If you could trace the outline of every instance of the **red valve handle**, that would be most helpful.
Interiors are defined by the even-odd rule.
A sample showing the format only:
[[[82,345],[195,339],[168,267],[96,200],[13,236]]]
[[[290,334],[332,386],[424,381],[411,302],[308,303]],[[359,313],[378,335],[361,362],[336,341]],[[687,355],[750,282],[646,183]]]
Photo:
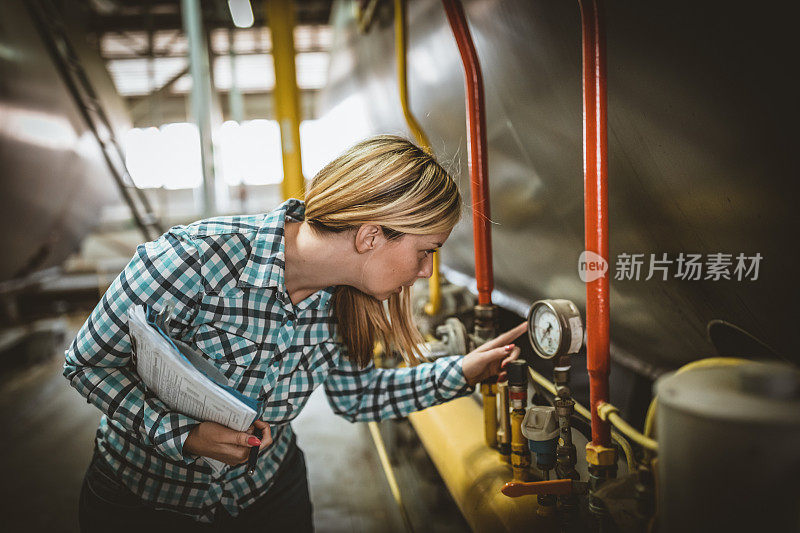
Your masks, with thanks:
[[[573,480],[569,479],[560,479],[555,480],[532,482],[507,482],[501,490],[504,495],[511,497],[517,497],[534,494],[541,495],[568,495],[573,493]]]

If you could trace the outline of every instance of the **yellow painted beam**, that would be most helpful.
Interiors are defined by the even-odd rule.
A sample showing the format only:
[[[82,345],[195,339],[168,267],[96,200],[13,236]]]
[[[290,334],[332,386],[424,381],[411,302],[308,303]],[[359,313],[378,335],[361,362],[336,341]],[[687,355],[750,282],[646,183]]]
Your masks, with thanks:
[[[299,93],[296,80],[295,51],[293,38],[294,20],[294,9],[292,0],[267,0],[264,5],[271,32],[275,77],[274,99],[275,103],[275,114],[280,128],[284,179],[282,185],[282,192],[285,199],[291,197],[303,199],[305,186],[302,169],[299,127],[301,120],[299,106]]]

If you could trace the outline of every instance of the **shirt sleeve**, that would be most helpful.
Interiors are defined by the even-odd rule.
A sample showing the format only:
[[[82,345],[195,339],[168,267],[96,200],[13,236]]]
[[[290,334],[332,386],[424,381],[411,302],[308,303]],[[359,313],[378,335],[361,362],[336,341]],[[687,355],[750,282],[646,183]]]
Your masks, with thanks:
[[[76,389],[110,419],[137,434],[142,442],[166,458],[188,464],[196,460],[198,456],[183,453],[183,444],[189,432],[199,421],[171,410],[144,385],[131,365],[131,346],[127,321],[129,307],[136,305],[150,305],[158,312],[168,305],[173,306],[173,313],[179,317],[190,309],[192,301],[203,288],[198,252],[189,237],[174,228],[154,242],[139,245],[133,258],[111,285],[82,327],[66,352],[64,375]]]
[[[409,414],[474,392],[474,387],[469,386],[463,373],[462,364],[463,356],[449,356],[408,368],[386,369],[375,368],[371,361],[363,370],[358,368],[347,359],[343,357],[328,375],[324,384],[326,394],[333,411],[351,422],[362,421],[374,421],[404,417]]]

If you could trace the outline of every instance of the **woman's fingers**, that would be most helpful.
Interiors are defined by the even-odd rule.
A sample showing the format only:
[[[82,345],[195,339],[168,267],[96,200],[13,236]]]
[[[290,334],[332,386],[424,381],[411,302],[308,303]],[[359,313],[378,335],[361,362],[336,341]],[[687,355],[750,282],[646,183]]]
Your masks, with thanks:
[[[246,432],[240,432],[232,430],[228,430],[223,433],[220,443],[244,447],[261,446],[261,440],[253,435]]]
[[[271,432],[269,424],[267,422],[260,420],[254,421],[254,426],[261,430],[262,433],[260,449],[261,450],[270,445],[272,442]]]
[[[503,333],[497,337],[485,343],[477,349],[481,351],[485,351],[506,345],[524,333],[527,328],[527,322],[523,322],[514,328]]]
[[[248,460],[250,448],[238,446],[231,444],[221,444],[219,450],[220,455],[218,458],[227,464],[235,466]]]
[[[521,350],[519,347],[515,347],[507,358],[505,358],[501,364],[501,368],[505,368],[507,364],[514,360],[518,359],[519,356],[521,352]]]

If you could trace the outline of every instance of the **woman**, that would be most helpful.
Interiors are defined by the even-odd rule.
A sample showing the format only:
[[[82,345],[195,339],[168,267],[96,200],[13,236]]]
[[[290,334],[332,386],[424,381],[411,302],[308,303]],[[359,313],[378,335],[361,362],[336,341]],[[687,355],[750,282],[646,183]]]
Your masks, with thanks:
[[[433,251],[444,243],[460,217],[461,199],[455,182],[432,157],[404,139],[383,135],[358,144],[323,168],[312,182],[304,203],[292,198],[266,215],[215,218],[172,228],[158,240],[139,246],[135,256],[107,291],[66,353],[65,375],[82,395],[103,411],[92,462],[86,474],[80,500],[80,518],[83,531],[230,529],[251,526],[274,531],[313,529],[304,461],[289,423],[296,417],[317,385],[323,385],[334,412],[352,421],[379,420],[401,416],[470,393],[477,382],[498,373],[502,364],[516,358],[520,349],[506,344],[523,332],[524,324],[469,353],[421,364],[420,337],[411,320],[409,287],[418,278],[431,276]],[[193,344],[228,377],[232,386],[261,403],[258,419],[247,433],[175,413],[143,386],[130,364],[130,344],[125,316],[131,306],[147,304],[159,311],[170,308],[169,335]],[[370,361],[376,340],[404,355],[409,368],[377,370]],[[245,465],[251,446],[260,446],[257,468],[251,477]],[[215,458],[231,466],[218,474],[201,458]],[[260,440],[253,434],[255,428],[264,432]]]

